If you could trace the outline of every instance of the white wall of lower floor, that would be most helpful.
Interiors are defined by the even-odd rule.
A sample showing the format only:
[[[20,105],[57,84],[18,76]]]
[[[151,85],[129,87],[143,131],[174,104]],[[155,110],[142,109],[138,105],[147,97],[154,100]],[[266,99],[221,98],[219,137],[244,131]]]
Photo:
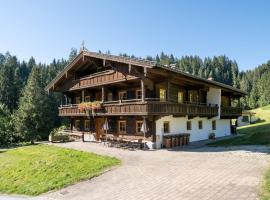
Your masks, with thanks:
[[[181,117],[165,116],[155,121],[157,122],[156,123],[156,148],[160,148],[163,141],[163,123],[167,121],[169,122],[170,126],[170,130],[169,134],[189,133],[190,135],[190,142],[204,140],[208,139],[209,134],[214,132],[216,137],[220,137],[230,135],[231,133],[230,123],[230,119],[214,119],[202,118],[198,117],[191,119],[190,118],[192,128],[190,129],[192,130],[187,130],[187,125],[188,117]],[[216,130],[212,130],[212,120],[216,120]],[[199,123],[200,119],[202,121],[203,125],[202,129],[199,129]]]

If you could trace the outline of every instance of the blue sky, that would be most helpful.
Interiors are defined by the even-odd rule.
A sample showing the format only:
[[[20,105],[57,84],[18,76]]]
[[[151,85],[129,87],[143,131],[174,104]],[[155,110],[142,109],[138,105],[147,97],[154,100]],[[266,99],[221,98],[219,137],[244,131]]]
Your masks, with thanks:
[[[144,57],[148,55],[154,56],[162,51],[180,56],[189,55],[197,55],[201,57],[225,54],[238,62],[240,69],[249,69],[265,62],[270,59],[270,1],[258,0],[254,1],[250,0],[184,0],[180,1],[169,0],[165,1],[153,0],[138,0],[134,1],[122,0],[98,0],[94,1],[86,0],[68,0],[64,1],[58,0],[16,0],[0,0],[0,53],[9,51],[20,59],[29,59],[31,55],[41,62],[49,62],[54,58],[66,58],[72,47],[79,48],[84,39],[87,48],[92,51],[105,51],[110,50],[112,54],[126,53]]]

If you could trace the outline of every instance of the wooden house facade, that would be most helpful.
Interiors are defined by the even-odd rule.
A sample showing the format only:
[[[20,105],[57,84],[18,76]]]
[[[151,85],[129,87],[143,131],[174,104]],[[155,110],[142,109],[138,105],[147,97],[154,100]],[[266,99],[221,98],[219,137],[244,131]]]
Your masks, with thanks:
[[[217,137],[230,134],[231,119],[239,117],[242,112],[241,108],[232,106],[232,101],[238,100],[247,93],[227,85],[211,80],[200,78],[184,72],[165,66],[160,65],[155,62],[144,60],[91,52],[84,50],[53,79],[45,89],[49,92],[59,92],[63,94],[62,103],[59,107],[59,116],[69,118],[70,120],[70,132],[75,132],[84,136],[89,135],[89,138],[99,140],[104,134],[104,123],[106,122],[108,126],[106,133],[112,134],[117,136],[122,135],[143,135],[142,130],[142,125],[146,127],[144,131],[145,137],[150,141],[158,148],[162,146],[164,135],[182,133],[189,133],[192,141],[207,139],[210,133],[215,132]],[[82,108],[82,105],[89,105],[98,104],[96,108]]]

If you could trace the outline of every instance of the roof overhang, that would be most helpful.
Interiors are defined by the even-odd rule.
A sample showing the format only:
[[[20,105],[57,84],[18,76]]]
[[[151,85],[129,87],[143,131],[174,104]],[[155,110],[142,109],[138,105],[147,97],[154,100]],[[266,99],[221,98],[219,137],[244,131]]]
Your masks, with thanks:
[[[54,90],[55,85],[63,78],[67,75],[68,71],[72,69],[75,65],[77,63],[81,61],[84,61],[85,57],[90,57],[104,60],[105,61],[109,61],[123,63],[130,65],[139,66],[149,68],[161,68],[177,74],[181,74],[183,76],[187,78],[193,79],[193,80],[198,82],[202,82],[207,85],[217,87],[227,91],[229,91],[240,96],[244,96],[247,95],[247,92],[241,90],[225,84],[216,81],[210,80],[193,75],[173,68],[158,64],[154,61],[150,61],[143,59],[132,58],[128,57],[118,56],[107,54],[92,52],[84,50],[83,50],[52,80],[45,88],[45,90],[49,92],[49,91]]]

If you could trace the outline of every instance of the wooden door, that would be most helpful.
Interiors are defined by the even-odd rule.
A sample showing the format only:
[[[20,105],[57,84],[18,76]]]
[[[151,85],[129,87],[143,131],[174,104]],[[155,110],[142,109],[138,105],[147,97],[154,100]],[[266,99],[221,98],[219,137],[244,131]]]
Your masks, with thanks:
[[[104,119],[102,118],[95,118],[95,123],[96,137],[97,142],[103,134],[104,131],[103,130]]]

